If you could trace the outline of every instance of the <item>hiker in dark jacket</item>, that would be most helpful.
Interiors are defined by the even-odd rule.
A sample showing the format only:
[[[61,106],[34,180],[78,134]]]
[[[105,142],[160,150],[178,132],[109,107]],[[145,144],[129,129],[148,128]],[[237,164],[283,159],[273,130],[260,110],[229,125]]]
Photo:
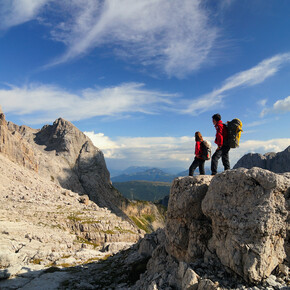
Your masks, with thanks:
[[[212,175],[214,175],[217,173],[218,161],[222,156],[222,161],[224,168],[224,170],[230,169],[229,154],[230,146],[229,148],[227,137],[227,130],[226,126],[222,123],[220,114],[215,114],[212,116],[212,120],[216,130],[216,135],[215,142],[218,146],[215,152],[212,157],[211,163],[211,167]]]
[[[196,140],[195,149],[195,156],[194,160],[189,168],[189,176],[193,176],[194,171],[198,166],[199,168],[200,175],[205,175],[204,165],[205,161],[202,157],[202,152],[201,143],[203,140],[203,138],[200,132],[196,132],[195,135],[195,142]]]

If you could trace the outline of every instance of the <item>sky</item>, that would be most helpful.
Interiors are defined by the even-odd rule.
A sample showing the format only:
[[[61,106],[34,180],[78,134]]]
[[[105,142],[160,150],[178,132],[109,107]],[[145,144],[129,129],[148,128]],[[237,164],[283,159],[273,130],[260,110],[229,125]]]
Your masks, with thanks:
[[[103,151],[109,170],[124,169],[130,166],[146,166],[164,168],[178,167],[187,169],[194,158],[194,133],[199,130],[206,140],[210,141],[215,152],[214,138],[215,134],[211,116],[220,112],[224,123],[238,117],[244,124],[239,148],[230,150],[231,167],[246,153],[282,152],[290,143],[289,123],[290,113],[290,0],[182,0],[178,1],[152,0],[0,0],[0,103],[8,121],[38,129],[61,117],[71,122],[91,138],[95,145]],[[210,162],[206,162],[206,167],[210,166]]]

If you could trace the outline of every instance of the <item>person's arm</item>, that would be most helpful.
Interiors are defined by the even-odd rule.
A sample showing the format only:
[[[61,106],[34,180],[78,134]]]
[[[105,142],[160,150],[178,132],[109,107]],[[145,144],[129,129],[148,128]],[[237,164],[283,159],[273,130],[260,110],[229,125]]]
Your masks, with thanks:
[[[216,143],[218,147],[217,150],[220,150],[223,144],[223,126],[222,124],[218,124],[216,128],[217,132],[216,133]]]

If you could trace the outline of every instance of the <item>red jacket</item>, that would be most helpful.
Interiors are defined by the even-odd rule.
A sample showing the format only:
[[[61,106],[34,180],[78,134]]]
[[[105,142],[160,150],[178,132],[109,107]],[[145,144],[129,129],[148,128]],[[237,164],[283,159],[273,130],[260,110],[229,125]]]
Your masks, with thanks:
[[[227,138],[227,129],[224,125],[221,120],[217,122],[215,126],[216,130],[216,134],[215,143],[219,146],[217,147],[222,147],[224,143],[224,142]]]
[[[202,152],[201,146],[201,142],[200,141],[196,141],[195,150],[195,155],[197,158],[201,158]]]

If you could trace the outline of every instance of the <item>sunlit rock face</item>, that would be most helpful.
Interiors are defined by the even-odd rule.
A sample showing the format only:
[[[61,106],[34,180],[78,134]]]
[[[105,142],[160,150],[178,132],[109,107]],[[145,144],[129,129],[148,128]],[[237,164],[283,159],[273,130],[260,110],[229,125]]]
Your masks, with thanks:
[[[254,282],[260,281],[269,276],[274,268],[283,261],[286,256],[284,245],[287,241],[287,233],[288,197],[290,182],[289,174],[280,175],[258,168],[253,168],[249,170],[242,169],[227,171],[218,175],[212,180],[207,193],[202,203],[202,212],[212,220],[212,229],[213,235],[209,242],[209,249],[215,252],[223,264],[233,270],[240,275],[246,280]]]

